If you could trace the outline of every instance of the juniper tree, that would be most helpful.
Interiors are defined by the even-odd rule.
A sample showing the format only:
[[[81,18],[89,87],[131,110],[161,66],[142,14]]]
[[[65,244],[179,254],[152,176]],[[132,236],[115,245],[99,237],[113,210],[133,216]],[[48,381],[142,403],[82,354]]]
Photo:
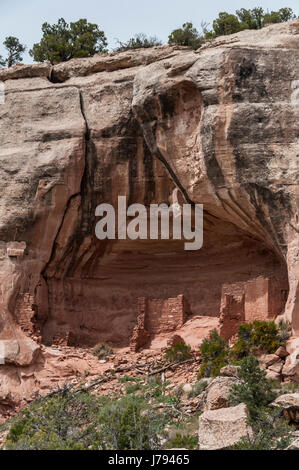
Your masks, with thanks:
[[[26,49],[26,48],[27,47],[20,43],[19,39],[15,37],[11,36],[8,36],[3,43],[4,46],[7,51],[7,58],[5,59],[4,60],[2,56],[0,56],[0,65],[10,67],[22,61],[23,60],[22,56]]]

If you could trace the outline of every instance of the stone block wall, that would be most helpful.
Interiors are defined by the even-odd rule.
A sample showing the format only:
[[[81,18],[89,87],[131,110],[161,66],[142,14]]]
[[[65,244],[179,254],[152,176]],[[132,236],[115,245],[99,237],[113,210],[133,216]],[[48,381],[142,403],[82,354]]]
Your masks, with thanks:
[[[178,297],[165,299],[145,299],[145,328],[152,334],[156,334],[174,331],[182,326],[186,319],[187,315],[186,313],[187,305],[183,295],[179,295]]]
[[[33,308],[34,298],[28,293],[20,294],[16,302],[15,313],[17,323],[26,334],[32,335],[35,329],[34,326],[34,318],[35,312]]]
[[[222,291],[220,314],[220,334],[223,338],[227,340],[236,334],[238,330],[239,325],[245,322],[245,297],[244,288],[242,283],[236,283],[234,284],[227,284],[223,286]]]
[[[282,284],[281,279],[279,283],[275,278],[268,278],[258,277],[257,279],[251,280],[244,284],[245,298],[245,321],[250,322],[257,320],[264,321],[273,319],[280,314],[285,304],[287,292],[287,286]]]
[[[132,351],[136,352],[148,342],[150,337],[162,333],[166,333],[174,331],[182,326],[185,322],[189,312],[190,311],[188,303],[182,294],[177,296],[178,297],[165,299],[151,299],[142,297],[137,299],[137,307],[138,311],[137,316],[137,323],[134,329],[130,342],[130,347]]]
[[[245,322],[252,322],[255,320],[264,321],[268,321],[274,318],[281,313],[284,307],[288,290],[288,286],[275,278],[265,278],[261,276],[247,282],[243,282],[223,285],[222,292],[220,315],[220,333],[223,338],[227,340],[237,333],[239,325]]]

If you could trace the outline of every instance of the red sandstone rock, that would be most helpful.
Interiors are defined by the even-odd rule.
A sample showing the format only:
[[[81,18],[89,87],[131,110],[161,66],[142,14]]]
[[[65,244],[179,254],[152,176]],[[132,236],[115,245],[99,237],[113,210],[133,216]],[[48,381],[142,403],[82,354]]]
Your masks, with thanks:
[[[286,349],[289,354],[290,355],[286,357],[285,364],[283,367],[282,372],[285,381],[290,381],[299,382],[299,337],[291,337],[286,344]]]
[[[205,398],[204,411],[221,409],[222,408],[226,408],[229,406],[228,399],[232,386],[239,383],[241,381],[235,377],[216,377],[208,386],[205,392]]]
[[[176,344],[181,343],[185,343],[184,339],[179,335],[175,335],[171,337],[167,342],[167,347],[170,348]]]
[[[270,380],[280,381],[281,379],[281,374],[277,372],[273,371],[269,369],[267,369],[266,372],[266,378]]]
[[[267,368],[270,366],[271,366],[277,362],[281,363],[281,359],[275,354],[267,354],[259,357],[259,361],[261,365]]]
[[[220,376],[227,377],[234,377],[238,378],[239,376],[239,374],[240,366],[228,365],[221,368],[220,372]]]
[[[252,434],[252,430],[248,425],[248,418],[249,414],[246,405],[242,404],[237,406],[204,412],[199,418],[199,427],[198,429],[199,445],[200,450],[210,450],[225,449],[230,447],[241,440],[241,438]]]
[[[120,347],[128,347],[137,320],[136,298],[175,299],[181,293],[188,301],[193,315],[176,331],[189,344],[199,343],[212,326],[217,327],[223,286],[241,283],[244,287],[244,308],[245,322],[257,318],[268,319],[278,315],[291,323],[294,335],[299,335],[298,226],[297,191],[298,103],[298,42],[299,20],[217,39],[197,51],[161,47],[135,53],[115,54],[75,60],[52,67],[48,64],[15,67],[0,71],[0,80],[5,81],[5,104],[0,106],[0,340],[18,341],[13,363],[0,370],[8,376],[11,369],[20,378],[18,384],[10,377],[9,386],[23,397],[46,385],[49,376],[53,382],[80,372],[86,362],[72,363],[56,375],[43,352],[35,357],[32,352],[36,347],[26,340],[29,336],[40,337],[42,343],[90,347],[100,341],[108,341]],[[128,201],[142,204],[173,202],[175,198],[204,205],[204,245],[200,251],[186,253],[180,240],[120,240],[100,241],[95,238],[95,208],[101,201],[116,205],[117,195],[126,195]],[[227,322],[225,336],[234,332],[243,315],[243,301],[228,293],[221,310]],[[297,353],[295,349],[287,359],[283,371],[284,377],[297,378]],[[150,320],[150,328],[159,328],[158,347],[168,342],[160,324]],[[26,242],[24,254],[14,248],[9,244]],[[20,369],[29,373],[35,376],[21,378]],[[145,322],[141,344],[148,338]],[[167,322],[163,325],[170,329],[173,325]]]
[[[275,351],[275,355],[276,355],[283,359],[289,355],[289,354],[284,347],[280,347]]]
[[[137,324],[134,329],[132,336],[130,340],[130,348],[132,352],[138,352],[140,348],[144,347],[149,341],[150,337],[150,333],[146,330],[145,326],[146,320],[146,302],[144,298],[140,298],[137,302],[138,307],[137,320]]]
[[[268,368],[269,370],[277,373],[278,374],[280,374],[284,365],[284,364],[283,360],[280,360],[274,363],[274,364],[269,366]]]
[[[299,422],[299,393],[292,393],[288,394],[284,394],[275,399],[269,406],[275,408],[279,408],[284,410],[284,415],[285,413],[286,418],[293,422],[298,424]]]

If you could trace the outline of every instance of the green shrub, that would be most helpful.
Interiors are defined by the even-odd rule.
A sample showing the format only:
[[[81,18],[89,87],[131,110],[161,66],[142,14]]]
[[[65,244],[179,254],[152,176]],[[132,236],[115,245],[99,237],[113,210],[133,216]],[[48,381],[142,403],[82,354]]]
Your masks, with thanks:
[[[261,409],[253,422],[250,423],[253,433],[244,437],[236,444],[232,448],[232,450],[281,450],[285,449],[290,445],[291,439],[291,434],[294,430],[289,426],[284,418],[278,410],[269,410]]]
[[[125,376],[119,378],[118,380],[120,383],[129,382],[140,382],[141,380],[140,378],[126,375],[123,375]]]
[[[123,450],[148,450],[161,448],[161,438],[168,419],[166,413],[160,413],[152,408],[142,397],[132,396],[128,396],[118,400],[110,401],[101,411],[99,418],[101,429],[101,435],[102,449]]]
[[[208,382],[203,379],[195,383],[195,384],[193,387],[192,393],[191,391],[188,396],[190,398],[195,397],[201,394],[207,388],[208,384]]]
[[[278,347],[282,345],[278,337],[278,329],[273,321],[268,322],[266,321],[255,321],[253,324],[252,335],[250,341],[250,343],[253,349],[264,351],[268,353],[274,353],[278,348]]]
[[[0,67],[11,67],[15,65],[23,60],[22,56],[26,50],[26,46],[20,43],[19,39],[15,37],[11,36],[7,37],[3,43],[3,47],[4,46],[7,52],[7,58],[4,60],[0,54]]]
[[[253,321],[255,322],[240,325],[238,332],[238,339],[230,353],[230,358],[234,361],[238,361],[250,354],[256,352],[273,353],[277,350],[279,346],[283,346],[285,342],[286,334],[285,328],[283,325],[280,330],[273,321]]]
[[[178,449],[182,448],[192,450],[196,449],[198,446],[198,438],[189,434],[183,435],[179,433],[176,433],[176,437],[167,442],[167,448],[170,449],[174,449],[172,448]]]
[[[142,388],[140,384],[136,383],[137,384],[132,384],[127,386],[126,389],[126,393],[127,395],[132,394],[139,390],[141,390],[141,388]]]
[[[204,377],[214,377],[220,374],[219,373],[221,368],[228,364],[228,343],[223,339],[219,335],[215,328],[211,333],[209,339],[205,338],[202,343],[200,349],[202,357],[202,362],[198,376],[197,375],[198,380]]]
[[[20,416],[17,417],[11,427],[6,440],[6,448],[17,450],[81,450],[90,448],[93,444],[98,442],[98,433],[94,422],[99,411],[99,404],[96,398],[87,393],[83,393],[76,395],[69,392],[64,394],[55,396],[45,399],[41,399],[36,401],[29,407],[23,410]]]
[[[168,42],[171,45],[175,45],[188,46],[194,49],[198,48],[202,45],[204,41],[197,30],[190,21],[183,24],[182,28],[177,29],[172,31],[173,32],[169,35]]]
[[[153,407],[149,400],[145,400],[143,396],[130,395],[119,398],[96,397],[88,393],[67,392],[61,395],[40,399],[36,401],[14,418],[6,439],[5,448],[15,450],[103,450],[107,449],[116,450],[143,450],[160,449],[162,440],[166,435],[164,431],[165,427],[171,420],[171,409],[163,410],[163,414]]]
[[[216,36],[223,35],[233,34],[246,29],[260,29],[267,24],[285,22],[296,18],[296,16],[291,8],[282,8],[277,11],[265,12],[263,8],[257,7],[258,8],[249,9],[241,8],[240,10],[236,10],[236,15],[225,12],[220,12],[217,18],[213,22],[213,31]]]
[[[272,382],[266,379],[266,372],[259,368],[258,361],[254,356],[249,356],[242,359],[239,375],[242,383],[233,385],[229,397],[229,403],[234,406],[244,402],[247,405],[251,419],[254,421],[259,415],[260,410],[271,402],[277,397],[274,391]]]
[[[217,36],[224,35],[228,35],[236,33],[246,28],[247,25],[240,22],[239,21],[236,15],[227,13],[228,12],[220,12],[218,18],[216,18],[213,22],[213,27],[214,31]]]
[[[289,338],[291,334],[291,326],[283,321],[282,320],[279,322],[278,329],[278,339],[283,343],[285,343]]]
[[[90,57],[97,53],[106,52],[107,40],[103,31],[99,29],[99,25],[90,23],[85,18],[69,24],[61,17],[56,24],[43,23],[42,28],[43,35],[39,43],[35,43],[29,53],[36,62],[43,62],[48,61],[52,64],[59,62],[64,62],[74,58]]]
[[[98,358],[99,359],[103,359],[113,354],[113,351],[111,347],[105,343],[103,342],[101,342],[97,344],[92,348],[92,354]]]
[[[165,352],[164,359],[168,362],[181,362],[192,358],[191,349],[191,347],[183,342],[179,342],[175,344]]]
[[[123,52],[129,50],[134,50],[142,48],[148,48],[158,46],[162,44],[162,43],[156,36],[152,36],[148,37],[148,36],[142,33],[138,33],[140,34],[137,34],[126,42],[122,42],[118,40],[118,46],[115,50],[115,52]]]
[[[277,450],[284,449],[290,444],[290,435],[293,430],[287,423],[280,410],[267,408],[267,405],[275,399],[277,394],[274,390],[274,383],[266,378],[266,372],[261,370],[258,366],[258,360],[253,356],[249,356],[242,359],[239,375],[241,379],[242,383],[233,385],[229,397],[229,403],[234,406],[244,402],[247,406],[249,411],[249,418],[248,423],[251,427],[253,432],[240,440],[237,444],[233,446],[233,450]]]

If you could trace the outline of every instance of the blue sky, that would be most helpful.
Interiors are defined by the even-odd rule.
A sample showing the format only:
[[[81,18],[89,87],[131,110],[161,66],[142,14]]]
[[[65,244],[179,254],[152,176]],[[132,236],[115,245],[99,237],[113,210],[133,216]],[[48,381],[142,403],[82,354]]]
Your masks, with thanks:
[[[155,35],[166,43],[169,33],[174,29],[181,26],[184,21],[192,21],[194,25],[200,29],[201,21],[212,22],[220,11],[234,12],[238,8],[252,8],[256,6],[261,6],[265,9],[274,10],[287,6],[292,8],[298,16],[299,10],[298,0],[206,0],[152,0],[148,1],[134,0],[46,0],[0,0],[0,44],[9,35],[17,37],[30,48],[34,42],[38,42],[41,37],[41,26],[43,22],[55,23],[61,16],[67,21],[75,21],[81,18],[86,18],[91,22],[99,24],[104,31],[108,39],[110,48],[116,47],[116,38],[124,41],[135,34],[141,32],[151,35]],[[32,63],[31,58],[27,52],[24,57],[24,63]],[[0,54],[4,55],[4,50],[0,45]]]

